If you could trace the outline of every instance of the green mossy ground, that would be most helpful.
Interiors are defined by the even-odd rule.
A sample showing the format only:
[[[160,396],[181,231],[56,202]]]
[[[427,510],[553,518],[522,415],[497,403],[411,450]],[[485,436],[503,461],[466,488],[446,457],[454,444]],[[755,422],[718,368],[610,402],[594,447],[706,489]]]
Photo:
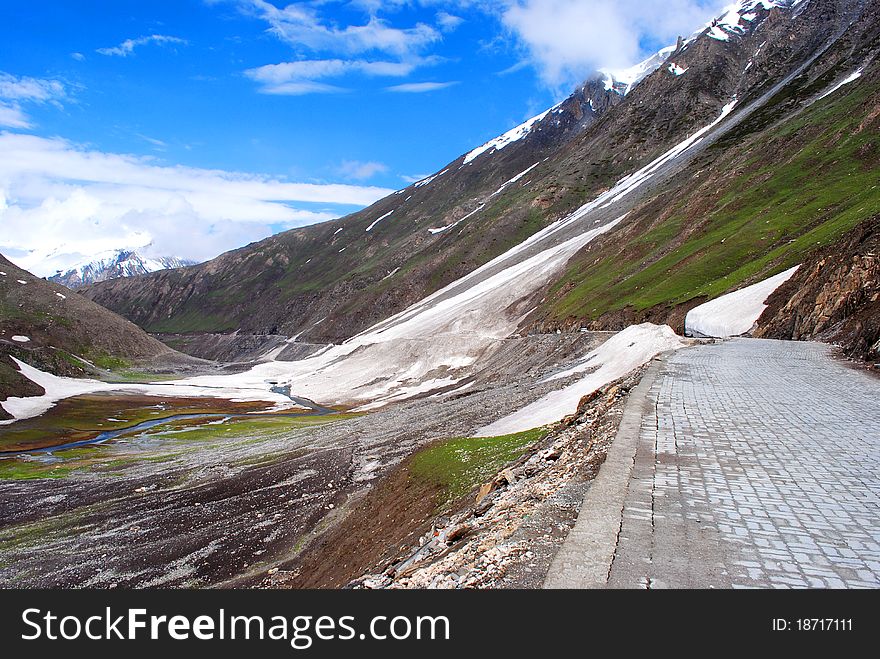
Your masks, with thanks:
[[[414,455],[409,466],[410,473],[415,477],[441,489],[440,505],[456,500],[520,457],[534,444],[546,436],[548,431],[544,429],[536,429],[521,433],[489,438],[455,438],[433,444]]]

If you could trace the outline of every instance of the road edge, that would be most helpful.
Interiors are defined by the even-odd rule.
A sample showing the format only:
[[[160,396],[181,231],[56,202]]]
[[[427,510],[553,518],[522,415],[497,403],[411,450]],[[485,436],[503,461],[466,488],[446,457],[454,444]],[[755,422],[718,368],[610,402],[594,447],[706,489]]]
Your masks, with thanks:
[[[543,585],[544,589],[589,589],[605,587],[616,550],[621,527],[624,505],[634,465],[643,416],[650,412],[652,403],[649,394],[668,357],[676,351],[668,351],[654,357],[638,385],[632,389],[624,409],[619,427],[605,460],[584,498],[577,521],[551,563]]]

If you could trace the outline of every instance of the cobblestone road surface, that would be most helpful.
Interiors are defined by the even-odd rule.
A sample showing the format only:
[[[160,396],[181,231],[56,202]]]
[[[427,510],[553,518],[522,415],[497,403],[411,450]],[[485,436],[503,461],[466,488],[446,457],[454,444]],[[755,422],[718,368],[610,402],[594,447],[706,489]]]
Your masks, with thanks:
[[[823,344],[742,339],[680,350],[661,366],[642,405],[641,427],[625,495],[617,545],[608,551],[607,586],[644,588],[683,587],[877,587],[880,583],[880,379],[831,359],[829,347]],[[579,583],[570,565],[574,547],[567,547],[569,561],[560,561],[548,585],[575,587],[600,583]]]

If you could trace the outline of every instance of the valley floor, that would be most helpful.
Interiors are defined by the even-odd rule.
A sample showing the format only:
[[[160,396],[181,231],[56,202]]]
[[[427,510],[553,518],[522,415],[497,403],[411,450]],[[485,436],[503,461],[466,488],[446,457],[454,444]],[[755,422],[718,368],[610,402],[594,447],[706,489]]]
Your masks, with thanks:
[[[540,384],[542,377],[586,353],[606,339],[606,334],[532,336],[505,340],[482,365],[468,390],[427,396],[364,415],[334,414],[317,417],[218,419],[193,427],[177,422],[101,444],[48,453],[5,457],[0,462],[0,585],[36,587],[179,587],[242,586],[257,583],[272,569],[294,561],[316,536],[336,523],[365,493],[405,459],[430,442],[471,436],[479,428],[557,388],[561,382]],[[87,402],[109,413],[108,401],[95,396]],[[84,400],[70,399],[70,410],[82,410]],[[134,418],[106,414],[114,420]],[[76,427],[82,420],[65,420]]]

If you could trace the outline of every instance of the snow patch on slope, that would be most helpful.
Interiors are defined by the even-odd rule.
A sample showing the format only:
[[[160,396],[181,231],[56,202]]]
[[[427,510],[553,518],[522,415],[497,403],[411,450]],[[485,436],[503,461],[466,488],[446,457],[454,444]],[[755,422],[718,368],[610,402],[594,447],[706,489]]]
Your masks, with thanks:
[[[366,232],[370,232],[377,224],[391,215],[395,210],[391,210],[377,219],[366,228]]]
[[[629,327],[615,335],[572,367],[545,380],[549,381],[568,377],[593,369],[588,375],[573,384],[548,394],[531,404],[497,421],[482,428],[476,433],[476,437],[491,437],[521,432],[554,423],[576,412],[581,399],[607,384],[622,377],[651,360],[658,354],[683,347],[684,343],[668,325],[660,326],[647,323]]]
[[[631,92],[641,81],[659,68],[676,49],[675,45],[664,48],[645,60],[627,69],[620,70],[602,69],[598,71],[606,77],[604,83],[606,91],[615,91],[625,96]]]
[[[485,152],[494,151],[498,151],[513,143],[522,139],[528,135],[536,124],[546,117],[556,106],[553,107],[531,118],[525,122],[475,149],[464,156],[463,165],[468,164]]]
[[[685,318],[685,333],[689,335],[721,338],[741,335],[750,331],[767,306],[764,301],[796,272],[800,266],[796,266],[756,284],[719,297],[691,310]]]
[[[728,41],[731,35],[741,35],[746,31],[747,24],[755,20],[758,9],[770,10],[774,8],[793,8],[805,0],[740,0],[726,7],[721,15],[709,23],[691,37],[690,41],[708,29],[708,36],[719,41]]]
[[[853,82],[861,77],[864,68],[860,68],[836,84],[817,98],[816,101],[821,100],[839,90],[844,86]]]

